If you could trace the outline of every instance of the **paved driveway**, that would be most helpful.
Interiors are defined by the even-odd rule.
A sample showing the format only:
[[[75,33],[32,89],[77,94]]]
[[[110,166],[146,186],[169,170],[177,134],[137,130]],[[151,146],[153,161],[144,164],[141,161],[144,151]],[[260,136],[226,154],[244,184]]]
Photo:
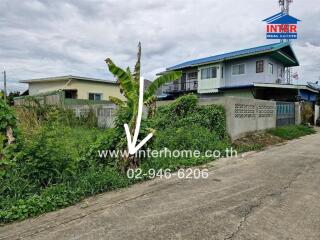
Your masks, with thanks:
[[[274,146],[264,151],[229,160],[221,159],[212,164],[209,170],[209,178],[200,180],[183,180],[175,178],[168,180],[155,180],[136,185],[128,189],[104,194],[91,198],[77,205],[33,219],[5,226],[0,228],[0,239],[44,239],[48,240],[81,239],[149,239],[257,239],[261,240],[276,239],[295,239],[300,240],[309,239],[320,240],[320,133],[299,139],[280,146]]]

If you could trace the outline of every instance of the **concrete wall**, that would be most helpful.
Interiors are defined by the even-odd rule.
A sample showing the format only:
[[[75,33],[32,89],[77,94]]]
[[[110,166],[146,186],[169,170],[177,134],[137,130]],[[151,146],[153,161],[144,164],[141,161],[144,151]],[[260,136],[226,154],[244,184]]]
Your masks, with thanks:
[[[269,101],[253,99],[233,97],[225,97],[218,99],[199,99],[199,104],[203,105],[214,104],[223,105],[225,109],[226,113],[227,125],[227,129],[230,136],[233,140],[243,137],[248,133],[257,131],[264,130],[276,127],[276,101]]]
[[[97,118],[97,123],[99,127],[104,128],[109,128],[114,127],[114,115],[116,111],[117,107],[113,104],[96,104],[92,105],[73,105],[67,106],[67,108],[73,110],[76,116],[78,117],[82,117],[87,116],[90,111],[93,111],[95,115]]]
[[[199,98],[198,105],[210,105],[215,104],[224,106],[226,112],[227,128],[229,134],[232,140],[235,140],[244,136],[251,132],[259,131],[277,127],[276,126],[276,101],[269,101],[253,99],[236,97],[214,97],[212,98],[208,97],[206,98]],[[161,101],[157,102],[157,106],[165,105],[170,103],[173,101]]]
[[[302,123],[301,112],[301,104],[298,102],[296,102],[295,105],[295,125],[300,125]]]
[[[120,93],[120,89],[118,85],[114,84],[99,82],[89,81],[77,80],[73,80],[69,82],[65,80],[63,81],[42,82],[34,83],[29,83],[29,94],[34,95],[57,90],[64,88],[65,89],[71,89],[78,90],[78,99],[89,99],[89,93],[102,93],[102,100],[109,100],[110,96],[116,97],[124,100],[124,96]]]
[[[317,105],[315,105],[315,110],[314,119],[314,123],[316,126],[316,122],[320,115],[319,106]]]

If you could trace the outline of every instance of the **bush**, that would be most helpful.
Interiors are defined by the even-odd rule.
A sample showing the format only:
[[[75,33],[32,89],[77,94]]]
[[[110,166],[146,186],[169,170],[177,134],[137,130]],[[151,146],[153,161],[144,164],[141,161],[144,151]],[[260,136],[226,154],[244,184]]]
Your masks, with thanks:
[[[268,133],[279,137],[287,140],[291,140],[303,136],[315,133],[315,130],[312,128],[307,126],[301,125],[287,125],[289,126],[285,126],[269,130]]]
[[[12,109],[6,104],[2,98],[0,98],[0,150],[4,145],[5,143],[7,130],[9,127],[13,129],[15,134],[16,128],[16,118],[14,113]]]
[[[31,195],[23,199],[13,199],[8,198],[1,201],[0,222],[4,223],[16,220],[21,220],[32,216],[36,216],[42,213],[51,211],[68,206],[76,202],[85,197],[98,193],[128,186],[129,182],[127,178],[119,173],[115,170],[110,168],[101,168],[97,169],[90,169],[81,176],[78,181],[68,182],[49,186],[38,194]]]
[[[312,117],[313,115],[313,108],[311,103],[306,102],[302,104],[301,117],[302,115],[302,123],[306,124],[308,123],[312,123],[313,121]]]
[[[142,167],[146,172],[149,168],[158,169],[169,168],[173,170],[186,166],[193,166],[207,162],[214,159],[203,156],[208,149],[212,151],[217,150],[223,155],[226,149],[231,146],[229,138],[226,129],[226,122],[225,113],[223,107],[214,105],[202,106],[197,106],[197,96],[191,94],[179,98],[172,103],[164,106],[159,107],[155,117],[149,120],[147,125],[157,130],[149,146],[153,150],[162,150],[165,148],[172,150],[190,150],[192,151],[197,150],[201,152],[202,156],[197,158],[195,157],[167,158],[163,157],[147,159],[142,163]]]
[[[220,140],[228,138],[228,135],[226,129],[226,119],[224,109],[222,106],[215,105],[201,106],[197,106],[197,98],[194,94],[190,94],[179,98],[172,103],[164,106],[159,107],[155,117],[151,119],[149,125],[153,128],[159,131],[163,130],[169,127],[177,127],[177,128],[190,126],[197,125],[207,128],[209,132],[214,132]]]
[[[162,131],[156,133],[154,141],[152,145],[152,149],[156,149],[160,150],[164,148],[167,148],[171,150],[198,150],[203,153],[207,150],[216,150],[217,147],[221,147],[219,145],[221,141],[218,135],[214,131],[210,132],[207,127],[196,125],[198,124],[191,124],[193,125],[178,127],[169,127]]]
[[[88,153],[83,154],[83,157],[81,157],[80,162],[80,170],[85,170],[86,168],[98,165],[108,165],[115,166],[116,164],[115,160],[109,157],[105,158],[101,158],[98,151],[105,150],[115,150],[119,142],[120,138],[116,130],[117,129],[111,128],[113,129],[108,129],[102,132],[97,138],[90,146],[87,152]]]
[[[15,160],[26,178],[40,186],[45,186],[62,182],[65,176],[73,175],[75,168],[75,163],[65,141],[66,139],[62,137],[67,134],[68,128],[57,128],[53,126],[45,126],[33,137],[22,142],[21,151],[16,154]]]

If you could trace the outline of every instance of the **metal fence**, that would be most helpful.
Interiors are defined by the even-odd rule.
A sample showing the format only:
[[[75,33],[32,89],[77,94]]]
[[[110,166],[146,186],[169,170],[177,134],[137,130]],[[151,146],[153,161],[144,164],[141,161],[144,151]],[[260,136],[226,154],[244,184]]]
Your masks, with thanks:
[[[289,102],[276,102],[277,111],[276,118],[276,125],[277,127],[287,125],[294,125],[295,123],[295,103]]]
[[[166,93],[182,92],[195,91],[197,90],[198,86],[198,81],[195,80],[191,81],[184,81],[178,80],[171,83],[165,84],[163,87],[163,92]]]

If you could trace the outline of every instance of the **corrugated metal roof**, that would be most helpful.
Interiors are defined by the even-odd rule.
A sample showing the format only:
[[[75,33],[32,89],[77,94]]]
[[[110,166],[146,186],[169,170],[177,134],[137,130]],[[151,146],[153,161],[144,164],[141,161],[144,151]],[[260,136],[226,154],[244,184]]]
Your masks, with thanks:
[[[204,58],[189,61],[170,67],[166,69],[169,70],[176,70],[189,67],[206,64],[207,63],[215,62],[219,62],[225,60],[241,57],[248,55],[253,55],[262,53],[266,52],[275,51],[279,49],[290,45],[291,44],[286,42],[284,43],[277,43],[266,45],[261,46],[247,49],[221,54]]]

